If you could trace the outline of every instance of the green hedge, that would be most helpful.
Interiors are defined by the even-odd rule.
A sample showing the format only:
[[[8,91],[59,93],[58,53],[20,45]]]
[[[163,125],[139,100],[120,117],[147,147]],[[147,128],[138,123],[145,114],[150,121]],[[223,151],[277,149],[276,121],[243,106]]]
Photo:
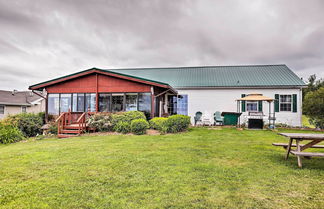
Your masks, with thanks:
[[[173,133],[180,132],[184,131],[188,129],[190,124],[190,118],[189,116],[181,115],[173,115],[169,117],[168,118],[166,122],[165,121],[166,131],[169,133]]]
[[[166,121],[168,120],[168,118],[160,117],[156,117],[154,118],[149,121],[150,127],[152,129],[158,130],[161,131],[165,131],[162,129],[164,129]]]
[[[42,133],[41,127],[43,126],[44,122],[43,114],[27,113],[20,113],[22,114],[10,115],[5,118],[3,122],[8,125],[12,125],[16,127],[22,132],[25,137],[32,137]]]
[[[2,143],[4,144],[16,142],[22,140],[24,138],[22,133],[21,132],[17,127],[10,125],[8,125],[0,123],[0,143]]]
[[[123,121],[121,121],[117,123],[114,127],[114,131],[125,134],[130,132],[131,131],[130,124],[130,123]]]
[[[147,129],[149,128],[149,124],[145,119],[141,118],[142,119],[138,119],[132,120],[131,125],[131,129],[132,133],[136,134],[137,135],[141,135],[145,134]]]

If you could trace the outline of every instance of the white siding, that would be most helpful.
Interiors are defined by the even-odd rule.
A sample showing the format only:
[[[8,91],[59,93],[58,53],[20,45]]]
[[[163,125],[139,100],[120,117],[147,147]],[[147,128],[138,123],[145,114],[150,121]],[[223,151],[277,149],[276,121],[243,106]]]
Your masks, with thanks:
[[[260,93],[268,97],[274,98],[276,94],[297,94],[297,112],[276,112],[276,123],[282,123],[287,124],[291,126],[302,126],[302,102],[301,98],[302,96],[301,89],[197,89],[191,90],[178,89],[178,94],[184,94],[188,95],[188,113],[191,118],[193,124],[194,120],[193,119],[196,112],[200,111],[203,113],[207,112],[212,116],[214,112],[218,111],[223,112],[223,111],[236,112],[237,110],[237,104],[236,99],[240,98],[241,94]],[[266,116],[264,118],[264,122],[268,123],[269,104],[267,102],[263,102],[263,111]],[[241,121],[245,123],[247,112],[244,112],[241,117]],[[273,111],[274,105],[272,102],[271,107],[272,113]]]

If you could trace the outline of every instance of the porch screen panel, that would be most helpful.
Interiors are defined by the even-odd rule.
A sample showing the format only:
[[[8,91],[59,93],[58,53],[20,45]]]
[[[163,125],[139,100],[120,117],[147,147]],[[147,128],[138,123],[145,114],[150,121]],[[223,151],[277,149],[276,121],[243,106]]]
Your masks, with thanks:
[[[78,93],[77,96],[77,111],[80,112],[84,112],[85,110],[85,97],[84,93]]]
[[[63,112],[68,112],[71,108],[71,94],[61,94],[60,97],[60,110],[61,114]]]
[[[144,112],[147,118],[150,118],[151,110],[151,94],[149,93],[139,93],[138,96],[138,110]]]
[[[52,115],[59,115],[59,94],[49,94],[48,97],[48,113]]]
[[[112,112],[119,112],[124,110],[124,94],[112,94]]]
[[[138,98],[138,94],[136,93],[127,93],[126,95],[125,110],[128,111],[136,111],[137,109]]]
[[[111,96],[110,94],[104,93],[100,93],[99,96],[99,112],[110,112],[111,110],[111,99],[110,101]]]
[[[78,111],[77,108],[77,94],[75,93],[73,94],[72,95],[72,112],[77,112]]]
[[[96,94],[94,93],[87,93],[86,96],[85,102],[86,100],[85,109],[86,111],[95,112],[96,110]]]

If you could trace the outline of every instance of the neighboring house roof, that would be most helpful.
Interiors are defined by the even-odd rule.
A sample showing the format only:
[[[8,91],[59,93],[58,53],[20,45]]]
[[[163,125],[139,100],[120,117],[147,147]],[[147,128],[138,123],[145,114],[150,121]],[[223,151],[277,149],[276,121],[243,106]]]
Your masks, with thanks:
[[[215,66],[193,67],[182,67],[160,68],[146,68],[124,69],[109,69],[109,70],[130,75],[134,75],[160,81],[167,83],[175,88],[196,87],[250,87],[293,86],[305,86],[305,83],[293,72],[285,65],[281,64],[282,65],[253,65],[231,66]]]
[[[37,90],[41,90],[45,87],[51,85],[91,73],[95,72],[100,73],[131,78],[143,81],[167,86],[171,86],[175,88],[181,88],[218,87],[286,87],[305,86],[304,82],[284,64],[279,65],[253,65],[231,66],[212,66],[190,67],[179,67],[157,68],[138,68],[116,69],[102,69],[94,68],[68,75],[30,86],[29,89]]]
[[[0,90],[0,104],[5,105],[11,105],[26,106],[30,106],[41,99],[42,99],[41,97],[35,94],[30,91],[10,91]]]

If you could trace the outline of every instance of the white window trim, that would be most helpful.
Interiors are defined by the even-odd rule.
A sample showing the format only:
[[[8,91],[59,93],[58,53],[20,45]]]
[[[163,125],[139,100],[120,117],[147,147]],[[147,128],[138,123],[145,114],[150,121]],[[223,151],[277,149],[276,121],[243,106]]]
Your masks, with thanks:
[[[246,101],[246,111],[249,112],[259,112],[258,101]],[[248,103],[255,103],[257,108],[256,111],[252,111],[248,110]]]
[[[4,105],[0,105],[1,106],[3,106],[3,113],[0,112],[1,115],[4,115],[5,114],[5,110],[6,106]]]
[[[293,106],[292,108],[293,102],[293,98],[292,94],[279,94],[279,112],[292,112]],[[281,110],[281,103],[284,104],[290,104],[290,111],[288,110]],[[290,98],[290,102],[281,102],[281,96],[290,96],[291,100]]]

